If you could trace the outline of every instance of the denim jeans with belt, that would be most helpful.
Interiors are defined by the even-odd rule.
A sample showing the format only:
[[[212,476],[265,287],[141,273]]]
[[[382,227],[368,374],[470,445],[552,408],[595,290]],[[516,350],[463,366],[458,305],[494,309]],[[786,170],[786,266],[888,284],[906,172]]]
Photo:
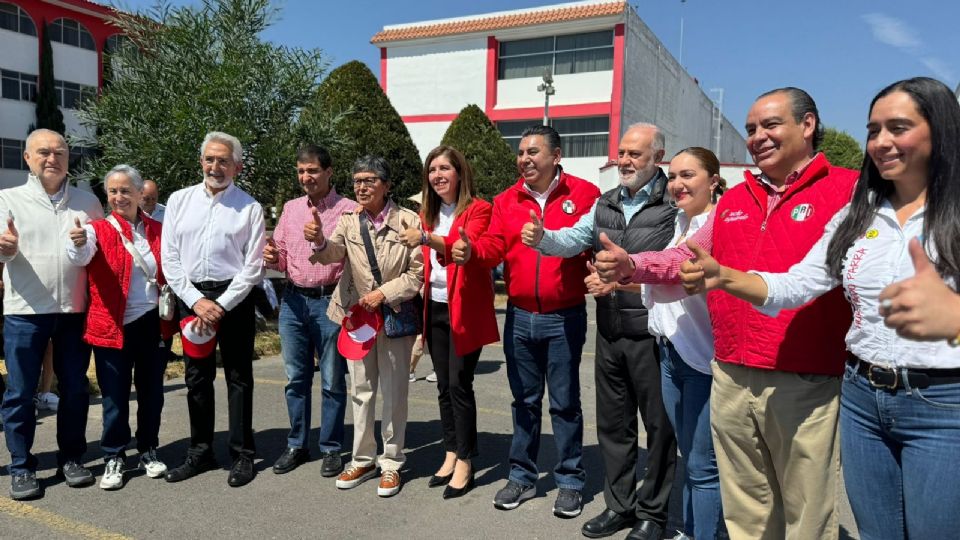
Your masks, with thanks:
[[[549,407],[557,453],[554,477],[558,487],[579,490],[583,488],[586,476],[582,463],[583,420],[580,397],[579,368],[582,350],[586,337],[586,313],[585,304],[544,314],[527,311],[508,303],[504,333],[504,350],[506,358],[508,379],[513,397],[512,408],[514,429],[509,458],[511,469],[508,478],[522,485],[533,486],[538,478],[537,458],[539,453],[542,410],[542,404],[545,388],[549,388]]]
[[[345,378],[346,368],[345,360],[336,348],[340,326],[329,319],[326,313],[330,300],[329,296],[315,298],[304,295],[288,285],[284,293],[279,315],[279,331],[285,370],[288,382],[285,388],[286,401],[291,427],[288,437],[288,447],[308,449],[308,436],[311,426],[312,385],[314,374],[314,351],[318,354],[321,380],[321,414],[320,431],[318,439],[320,452],[341,452],[344,435],[344,420],[347,402],[347,395]]]
[[[955,538],[960,530],[960,383],[933,385],[923,389],[905,388],[894,390],[875,388],[848,363],[842,385],[840,405],[840,434],[844,481],[859,533],[863,540],[905,538]]]
[[[86,450],[85,431],[89,406],[89,385],[86,372],[89,365],[90,347],[82,341],[85,313],[80,313],[62,314],[6,315],[4,321],[4,348],[7,372],[7,386],[3,397],[2,412],[6,444],[11,455],[10,474],[37,471],[37,458],[31,453],[36,427],[34,396],[39,380],[43,358],[48,343],[53,340],[53,367],[58,380],[60,399],[57,415],[58,466],[68,461],[79,461]]]
[[[666,412],[676,434],[679,449],[685,464],[686,476],[683,486],[683,503],[684,531],[687,535],[704,540],[717,538],[718,530],[725,530],[722,517],[719,479],[710,426],[710,394],[713,376],[693,369],[680,356],[670,341],[664,338],[658,338],[660,350],[662,395]]]

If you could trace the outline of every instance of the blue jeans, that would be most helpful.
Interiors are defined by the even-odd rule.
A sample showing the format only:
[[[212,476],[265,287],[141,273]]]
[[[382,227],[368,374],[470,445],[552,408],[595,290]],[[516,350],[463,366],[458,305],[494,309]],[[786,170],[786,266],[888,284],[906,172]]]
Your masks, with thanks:
[[[550,413],[557,452],[557,462],[553,472],[557,487],[579,490],[583,488],[586,476],[582,463],[583,420],[580,397],[579,368],[581,353],[586,337],[586,310],[584,305],[544,314],[532,313],[508,303],[504,332],[504,348],[507,366],[507,375],[513,398],[512,407],[514,431],[510,451],[510,480],[526,486],[534,485],[538,476],[537,459],[539,451],[543,398],[546,384],[549,388]]]
[[[925,389],[901,389],[894,391],[874,388],[848,364],[841,390],[840,434],[845,486],[861,538],[865,540],[903,538],[954,538],[960,528],[960,400],[960,383],[931,386]]]
[[[101,446],[106,459],[123,455],[131,437],[129,422],[129,406],[131,383],[135,384],[137,405],[137,450],[142,453],[159,445],[158,437],[164,400],[164,374],[167,362],[167,353],[160,340],[160,321],[157,310],[154,309],[123,327],[124,344],[122,349],[94,347],[97,378],[102,393],[103,426]]]
[[[37,471],[37,459],[31,452],[36,428],[35,407],[33,399],[38,383],[45,349],[51,338],[53,343],[53,367],[58,379],[60,399],[57,416],[58,467],[68,461],[80,461],[86,449],[85,431],[89,404],[89,386],[86,374],[90,358],[90,347],[82,341],[85,313],[66,314],[6,315],[4,325],[4,347],[8,377],[2,407],[2,412],[6,444],[11,455],[10,474]]]
[[[718,530],[724,530],[718,472],[710,427],[710,394],[713,376],[696,371],[686,363],[668,340],[657,338],[660,349],[662,396],[666,412],[677,436],[679,449],[685,463],[686,475],[683,488],[683,502],[684,532],[688,535],[704,540],[717,538]]]
[[[327,317],[326,312],[330,301],[330,297],[314,298],[308,297],[287,286],[279,312],[279,331],[285,370],[288,382],[285,388],[285,395],[291,427],[288,437],[288,447],[305,449],[309,447],[308,438],[311,422],[312,385],[314,374],[314,350],[318,354],[321,379],[321,421],[319,437],[319,448],[321,452],[341,452],[344,435],[344,419],[347,401],[345,377],[346,367],[345,360],[336,348],[340,327]]]

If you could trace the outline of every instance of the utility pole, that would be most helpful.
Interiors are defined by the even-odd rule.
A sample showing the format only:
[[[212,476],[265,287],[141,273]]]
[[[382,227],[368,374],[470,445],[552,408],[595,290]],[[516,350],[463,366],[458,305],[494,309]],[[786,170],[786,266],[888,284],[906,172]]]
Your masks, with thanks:
[[[551,68],[545,68],[544,73],[542,77],[543,83],[537,86],[537,92],[544,92],[544,110],[543,125],[549,126],[549,104],[550,96],[555,94],[555,89],[553,85],[553,78]]]
[[[715,103],[714,109],[715,113],[716,128],[714,137],[715,147],[715,152],[718,159],[720,159],[721,153],[723,115],[722,111],[723,107],[724,88],[712,88],[709,93],[717,93],[718,97]]]
[[[686,0],[680,0],[681,5],[680,28],[680,45],[679,49],[678,62],[682,69],[683,65],[683,56],[684,34],[684,27],[683,6],[686,2]]]

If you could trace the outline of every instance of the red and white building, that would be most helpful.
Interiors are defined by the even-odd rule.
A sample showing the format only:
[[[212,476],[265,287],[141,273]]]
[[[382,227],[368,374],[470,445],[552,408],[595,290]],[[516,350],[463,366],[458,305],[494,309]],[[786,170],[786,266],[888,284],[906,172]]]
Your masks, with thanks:
[[[57,99],[63,114],[68,136],[85,134],[85,128],[81,127],[75,111],[81,99],[96,93],[102,84],[102,60],[104,51],[116,46],[120,33],[106,21],[114,13],[112,9],[86,0],[0,0],[0,117],[0,189],[25,182],[27,166],[23,160],[24,143],[32,125],[36,123],[35,109],[41,50],[41,31],[45,28],[50,32]],[[91,150],[75,147],[71,149],[71,160],[79,159]]]
[[[555,93],[550,99],[549,115],[552,124],[562,135],[565,169],[607,188],[617,178],[600,175],[600,168],[616,157],[619,138],[632,123],[649,122],[658,125],[666,136],[666,156],[688,146],[703,146],[717,151],[722,162],[741,163],[746,155],[744,138],[726,119],[693,77],[686,73],[626,1],[593,0],[535,8],[386,26],[370,40],[381,49],[380,83],[394,106],[398,110],[422,156],[438,144],[457,112],[468,104],[478,104],[515,148],[523,128],[543,122],[544,94],[537,90],[546,67],[553,73]]]

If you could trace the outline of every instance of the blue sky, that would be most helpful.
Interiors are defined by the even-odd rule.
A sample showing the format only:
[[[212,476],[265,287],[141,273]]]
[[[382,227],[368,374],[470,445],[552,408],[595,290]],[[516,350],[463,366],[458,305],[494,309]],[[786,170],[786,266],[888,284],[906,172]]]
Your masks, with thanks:
[[[920,75],[936,77],[955,89],[960,79],[960,3],[949,0],[831,0],[757,2],[745,0],[650,0],[630,3],[675,58],[680,56],[680,22],[683,17],[683,64],[705,89],[724,88],[724,113],[741,132],[748,108],[758,94],[775,87],[790,85],[807,89],[818,103],[824,124],[847,131],[863,145],[868,104],[877,91],[895,80]],[[370,38],[385,25],[561,3],[547,0],[485,0],[479,3],[444,0],[373,1],[369,0],[327,1],[288,0],[273,3],[280,10],[276,23],[263,35],[267,40],[286,45],[322,49],[334,66],[359,58],[379,74],[379,50],[369,43]],[[119,7],[136,10],[151,5],[153,0],[114,0]],[[200,0],[174,0],[173,5],[198,5]]]

